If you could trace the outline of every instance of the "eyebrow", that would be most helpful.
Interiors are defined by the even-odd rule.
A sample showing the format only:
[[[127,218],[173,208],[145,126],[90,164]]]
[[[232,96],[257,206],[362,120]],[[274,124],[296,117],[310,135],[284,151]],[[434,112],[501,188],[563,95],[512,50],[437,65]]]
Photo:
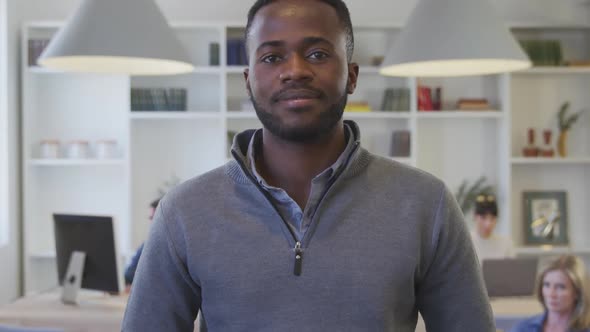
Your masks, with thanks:
[[[322,37],[305,37],[302,42],[305,47],[321,43],[325,43],[329,45],[333,48],[334,46],[330,41]],[[261,49],[267,47],[280,47],[284,46],[287,42],[280,40],[270,40],[272,41],[267,41],[260,44],[257,48],[257,52]]]

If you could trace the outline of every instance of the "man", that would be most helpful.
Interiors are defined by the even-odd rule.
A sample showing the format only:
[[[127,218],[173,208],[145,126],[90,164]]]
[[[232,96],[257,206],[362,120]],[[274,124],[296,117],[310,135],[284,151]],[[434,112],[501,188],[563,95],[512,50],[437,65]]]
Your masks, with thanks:
[[[279,0],[256,2],[250,10],[246,34],[249,66],[245,73],[246,87],[264,128],[258,131],[245,131],[236,136],[232,150],[235,161],[179,185],[161,201],[141,260],[123,326],[124,331],[191,331],[198,310],[210,331],[414,331],[419,310],[429,331],[493,331],[493,321],[476,258],[464,221],[455,201],[442,182],[423,172],[371,154],[359,146],[360,134],[356,124],[341,120],[348,94],[354,93],[359,67],[351,62],[353,43],[352,29],[347,7],[339,0]]]
[[[129,263],[125,269],[124,276],[126,286],[125,290],[128,294],[130,292],[134,277],[136,272],[137,266],[143,250],[144,244],[142,243],[139,247]],[[160,197],[150,203],[149,208],[149,213],[148,217],[150,221],[153,219],[157,206],[160,200]]]
[[[481,263],[487,259],[498,259],[514,257],[512,242],[509,238],[493,233],[497,223],[498,208],[494,195],[479,194],[475,200],[475,209],[474,213],[475,225],[475,229],[471,233],[471,237],[477,254]]]

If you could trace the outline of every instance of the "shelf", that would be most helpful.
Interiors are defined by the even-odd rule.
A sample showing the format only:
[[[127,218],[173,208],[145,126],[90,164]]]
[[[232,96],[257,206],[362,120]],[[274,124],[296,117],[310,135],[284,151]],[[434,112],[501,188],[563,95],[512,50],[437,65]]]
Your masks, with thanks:
[[[411,115],[409,111],[371,111],[369,112],[344,112],[343,117],[346,119],[361,119],[359,120],[366,119],[405,119],[410,118]]]
[[[590,164],[590,157],[572,157],[564,158],[556,157],[552,158],[534,157],[513,157],[510,162],[514,165],[562,165],[585,164]]]
[[[45,251],[32,252],[27,256],[31,259],[55,259],[56,257],[56,251],[54,250],[47,250]],[[130,257],[135,254],[135,251],[119,251],[119,256],[122,258],[126,259]]]
[[[514,22],[507,25],[511,29],[523,30],[582,30],[586,30],[590,29],[590,25],[585,23],[558,22],[552,23],[525,22],[524,22]]]
[[[149,119],[157,120],[183,120],[206,119],[221,119],[221,112],[213,111],[130,111],[130,118],[136,120],[151,120]]]
[[[228,119],[257,119],[257,116],[255,111],[229,111],[226,113]]]
[[[55,159],[33,159],[29,160],[29,165],[34,166],[120,166],[125,164],[125,159],[90,159],[92,158],[84,159],[75,159],[57,158]]]
[[[586,67],[581,66],[579,67],[565,67],[567,66],[559,67],[552,67],[549,66],[545,67],[535,67],[528,69],[520,71],[513,72],[513,75],[544,74],[542,75],[549,74],[590,74],[590,66]]]
[[[497,119],[501,118],[503,114],[501,111],[493,110],[470,111],[456,110],[445,110],[441,111],[419,111],[416,116],[421,119],[438,119],[442,118],[465,119],[481,119],[486,118]]]
[[[380,68],[379,66],[363,65],[359,67],[359,74],[379,74],[379,70]]]
[[[195,67],[192,73],[199,74],[217,74],[221,73],[221,69],[220,66],[199,66]]]
[[[53,250],[47,250],[49,251],[45,251],[35,252],[29,253],[28,257],[29,257],[32,259],[55,259],[56,257],[56,252]]]
[[[559,246],[544,245],[540,246],[519,247],[515,248],[515,253],[518,255],[550,255],[573,254],[581,254],[583,255],[590,254],[590,248],[575,248]]]
[[[231,66],[227,66],[225,70],[227,73],[232,74],[243,74],[244,70],[249,66],[247,65],[233,65]]]
[[[61,70],[53,69],[48,68],[39,66],[30,66],[26,69],[29,73],[40,74],[54,74],[58,73],[61,74],[65,74],[66,72]]]

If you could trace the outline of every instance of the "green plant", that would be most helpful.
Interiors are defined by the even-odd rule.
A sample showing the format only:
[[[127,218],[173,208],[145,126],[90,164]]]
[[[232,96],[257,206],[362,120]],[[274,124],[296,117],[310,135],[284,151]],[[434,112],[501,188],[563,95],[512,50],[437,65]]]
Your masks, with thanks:
[[[569,116],[566,114],[569,108],[570,104],[569,102],[564,102],[561,106],[559,111],[558,114],[558,120],[559,130],[562,132],[569,130],[573,124],[577,121],[582,112],[581,111]]]
[[[486,183],[487,180],[485,176],[480,176],[471,186],[468,180],[464,180],[460,186],[455,196],[464,214],[467,214],[470,210],[474,208],[475,204],[476,197],[479,195],[494,195],[494,191],[492,186]]]

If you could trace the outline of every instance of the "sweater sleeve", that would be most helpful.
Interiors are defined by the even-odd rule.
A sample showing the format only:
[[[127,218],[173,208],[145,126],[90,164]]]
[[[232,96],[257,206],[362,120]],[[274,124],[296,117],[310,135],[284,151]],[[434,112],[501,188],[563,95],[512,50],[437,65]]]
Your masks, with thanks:
[[[187,269],[184,240],[180,226],[167,209],[166,201],[162,200],[155,215],[148,239],[145,244],[138,266],[123,321],[122,331],[193,331],[195,319],[201,303],[201,295],[200,288],[192,279]],[[176,237],[171,235],[176,233]]]
[[[434,221],[431,241],[425,249],[427,260],[426,270],[419,280],[416,290],[416,294],[418,309],[423,317],[428,331],[454,332],[465,331],[495,331],[493,316],[484,285],[480,267],[461,211],[453,196],[444,185],[442,192],[434,214]]]

